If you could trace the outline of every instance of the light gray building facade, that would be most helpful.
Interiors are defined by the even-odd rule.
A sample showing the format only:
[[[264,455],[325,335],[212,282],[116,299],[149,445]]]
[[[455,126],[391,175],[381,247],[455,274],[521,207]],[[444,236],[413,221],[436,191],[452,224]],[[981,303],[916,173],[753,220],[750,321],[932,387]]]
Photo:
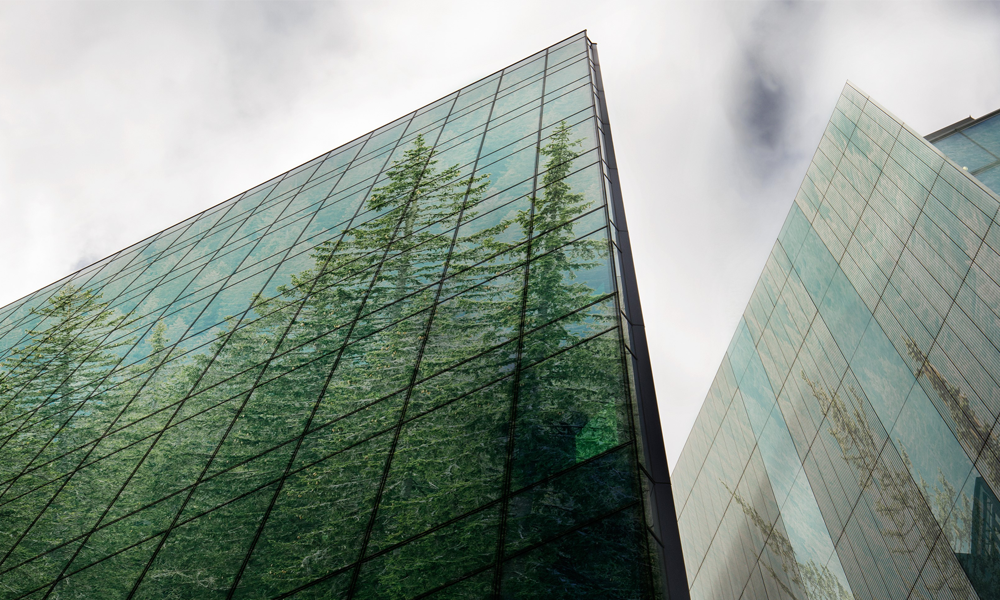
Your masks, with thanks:
[[[996,223],[1000,182],[1000,116],[961,122],[923,138],[849,82],[845,87],[672,476],[691,597],[777,599],[1000,598],[1000,428],[1000,224]]]

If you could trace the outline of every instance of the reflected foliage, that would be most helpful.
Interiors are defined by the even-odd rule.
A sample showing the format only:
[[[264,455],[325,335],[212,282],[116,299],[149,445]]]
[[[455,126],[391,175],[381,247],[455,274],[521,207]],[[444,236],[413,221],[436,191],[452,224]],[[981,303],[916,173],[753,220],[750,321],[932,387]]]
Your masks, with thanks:
[[[819,565],[813,559],[803,563],[798,560],[793,545],[777,523],[772,524],[760,514],[750,501],[731,489],[722,482],[754,526],[765,537],[767,549],[780,561],[781,574],[767,561],[760,561],[772,579],[787,596],[794,599],[825,600],[852,600],[857,597],[847,590],[827,565]]]
[[[603,204],[572,184],[580,147],[564,121],[542,147],[538,194],[521,198],[500,218],[478,225],[490,178],[441,164],[425,138],[417,135],[383,173],[345,233],[313,248],[310,264],[270,295],[257,293],[225,319],[207,345],[187,354],[169,336],[168,320],[120,315],[94,292],[66,287],[35,312],[39,324],[0,366],[0,440],[4,454],[0,509],[0,596],[175,598],[270,598],[298,590],[298,598],[333,590],[353,598],[407,598],[430,593],[461,596],[501,585],[508,597],[572,597],[639,598],[650,593],[651,562],[646,550],[615,297],[612,288]]]
[[[830,392],[819,384],[807,379],[813,395],[820,404],[827,407],[828,432],[836,441],[844,461],[851,466],[861,490],[868,493],[873,500],[870,504],[880,522],[880,532],[894,554],[907,557],[917,565],[929,560],[934,568],[923,568],[924,583],[932,598],[946,590],[962,598],[969,592],[965,577],[954,560],[949,545],[936,543],[941,535],[940,524],[910,475],[909,460],[904,449],[901,464],[895,465],[889,458],[882,456],[885,438],[876,415],[862,396],[851,387],[847,388],[848,397],[846,401],[840,394]],[[921,597],[921,591],[915,590],[916,597]]]
[[[959,494],[942,472],[933,486],[920,477],[914,482],[909,458],[900,441],[900,464],[895,464],[883,455],[886,444],[885,433],[868,402],[849,385],[846,389],[847,398],[802,375],[826,418],[826,430],[840,450],[840,458],[850,469],[862,494],[867,497],[879,525],[879,533],[889,544],[890,552],[912,564],[921,565],[924,591],[918,587],[911,590],[914,597],[930,599],[945,594],[954,597],[974,597],[969,581],[980,598],[997,598],[998,519],[1000,506],[984,481],[977,478],[976,496],[971,502],[966,494]],[[838,599],[854,598],[825,565],[798,561],[792,544],[777,523],[771,523],[760,514],[750,501],[726,486],[756,529],[765,537],[767,548],[780,560],[781,574],[765,561],[760,561],[776,584],[791,598]],[[927,376],[945,404],[958,413],[967,402],[960,389],[947,381],[915,344],[910,343],[911,354],[922,366],[916,376]],[[949,542],[971,545],[971,552],[953,555]]]
[[[960,540],[969,542],[969,553],[958,553],[958,559],[980,597],[986,599],[1000,599],[1000,503],[992,491],[1000,484],[1000,464],[988,458],[976,463],[980,476],[976,478],[971,510],[968,497],[963,493],[956,508],[944,503],[955,497],[953,485],[940,475],[940,496],[948,496],[934,503],[940,521],[948,523],[948,533]],[[990,427],[983,423],[960,388],[948,381],[914,340],[906,339],[908,354],[920,366],[915,376],[926,378],[943,406],[942,412],[948,414],[954,424],[953,428],[960,443],[966,447],[981,448],[980,453],[984,457],[996,456],[1000,446]],[[961,518],[941,520],[940,515],[947,515],[949,510]]]

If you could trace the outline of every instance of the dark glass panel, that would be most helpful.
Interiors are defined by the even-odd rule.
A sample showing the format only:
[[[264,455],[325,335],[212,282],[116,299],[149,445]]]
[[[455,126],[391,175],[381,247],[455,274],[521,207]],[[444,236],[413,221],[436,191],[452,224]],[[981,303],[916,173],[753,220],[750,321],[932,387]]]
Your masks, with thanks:
[[[503,566],[502,597],[524,599],[627,599],[646,596],[649,592],[649,563],[644,543],[645,537],[640,509],[636,508],[624,510],[587,526],[572,531],[532,551],[507,561]]]
[[[329,575],[313,584],[306,584],[310,586],[290,596],[296,600],[325,600],[346,597],[349,589],[353,571],[349,570],[345,572]]]
[[[378,552],[500,498],[508,443],[507,437],[512,391],[509,382],[501,382],[487,388],[477,391],[407,423],[400,432],[368,547],[369,554]]]
[[[74,560],[66,567],[66,573],[73,573],[110,560],[113,564],[118,553],[131,553],[131,547],[140,542],[145,549],[139,570],[145,566],[157,543],[149,544],[147,540],[157,540],[162,532],[168,528],[184,499],[182,495],[176,495],[116,521],[103,521],[101,527],[88,535],[76,554]],[[127,577],[122,577],[118,584],[131,586],[139,572],[130,572]],[[91,575],[85,578],[91,581]],[[75,587],[75,584],[63,587]]]
[[[491,569],[467,577],[449,585],[441,590],[426,596],[434,600],[477,600],[487,597],[491,594],[494,575],[493,570]]]
[[[510,342],[492,348],[472,357],[463,359],[456,364],[449,364],[451,360],[439,361],[435,367],[430,363],[422,363],[418,383],[414,386],[408,414],[417,415],[496,381],[511,374],[514,370],[517,348],[516,342]],[[434,370],[446,365],[447,369],[435,374]]]
[[[81,569],[73,567],[69,576],[58,583],[52,588],[50,597],[61,598],[126,598],[131,590],[134,582],[140,575],[159,540],[159,536],[132,547],[129,547],[91,566]]]
[[[356,560],[381,477],[392,435],[386,434],[297,470],[286,480],[251,555],[236,592],[235,598],[269,598],[294,589],[346,566]],[[268,488],[268,501],[273,493],[273,488]]]
[[[241,563],[274,490],[271,486],[237,500],[200,517],[181,523],[167,534],[167,538],[151,563],[135,594],[134,598],[161,599],[199,598],[225,595],[233,582],[233,578]],[[207,545],[206,540],[213,540]]]
[[[18,598],[22,595],[37,590],[45,591],[56,579],[72,556],[80,542],[72,542],[52,552],[42,555],[31,561],[3,574],[4,594],[12,598]],[[13,566],[5,563],[2,568],[7,569]],[[131,582],[124,582],[127,586]]]
[[[519,383],[513,473],[513,489],[518,489],[558,472],[624,441],[620,437],[626,399],[621,367],[620,348],[617,335],[613,331],[557,354],[522,371]]]
[[[632,446],[626,446],[575,467],[567,472],[517,493],[511,498],[508,517],[505,554],[509,555],[539,543],[544,542],[591,520],[633,504],[639,499],[635,475],[637,471]]]
[[[443,585],[471,570],[485,566],[492,562],[496,553],[496,533],[499,520],[498,509],[494,507],[479,512],[433,531],[366,562],[362,565],[355,598],[364,599],[389,598],[410,598]]]
[[[298,448],[293,467],[295,471],[308,468],[314,463],[348,450],[377,436],[392,430],[398,425],[401,411],[406,395],[405,390],[385,398],[366,403],[358,403],[349,411],[332,417],[320,410],[312,420],[308,433],[304,436]]]

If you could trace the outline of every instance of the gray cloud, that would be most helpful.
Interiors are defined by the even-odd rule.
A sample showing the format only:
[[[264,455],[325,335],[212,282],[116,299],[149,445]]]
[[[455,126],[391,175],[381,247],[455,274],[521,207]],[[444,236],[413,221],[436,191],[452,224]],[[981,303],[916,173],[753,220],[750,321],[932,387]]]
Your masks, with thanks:
[[[614,5],[594,1],[474,3],[440,0],[417,3],[365,2],[58,2],[0,3],[0,249],[0,305],[13,300],[104,256],[582,29],[599,43],[669,456],[676,460],[845,80],[849,78],[918,130],[929,132],[969,115],[979,115],[1000,107],[1000,12],[993,3],[672,3],[632,0]]]

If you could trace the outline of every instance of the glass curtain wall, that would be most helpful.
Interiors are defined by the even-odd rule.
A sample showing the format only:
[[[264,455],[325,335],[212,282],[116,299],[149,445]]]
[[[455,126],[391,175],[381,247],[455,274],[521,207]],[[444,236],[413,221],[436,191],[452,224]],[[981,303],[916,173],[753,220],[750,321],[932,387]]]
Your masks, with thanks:
[[[957,164],[995,191],[1000,189],[1000,114],[995,113],[975,120],[963,126],[952,126],[940,135],[933,135],[926,136],[936,147]]]
[[[692,597],[833,599],[920,598],[1000,599],[1000,531],[996,493],[1000,488],[1000,303],[1000,227],[995,220],[1000,201],[986,186],[852,85],[847,83],[674,471],[675,495]]]
[[[582,32],[0,309],[0,598],[659,598],[664,593],[662,543],[654,518],[643,443],[662,446],[662,439],[640,440],[632,352],[623,305],[619,227],[610,201],[611,183],[592,45]]]

